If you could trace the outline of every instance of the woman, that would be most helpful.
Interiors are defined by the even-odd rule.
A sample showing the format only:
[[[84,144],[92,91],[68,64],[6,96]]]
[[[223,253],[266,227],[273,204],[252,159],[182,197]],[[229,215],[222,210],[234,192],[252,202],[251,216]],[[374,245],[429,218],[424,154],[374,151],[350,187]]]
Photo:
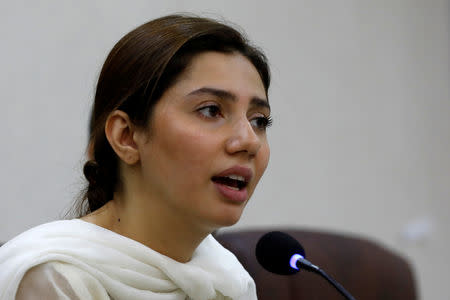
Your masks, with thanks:
[[[219,245],[210,234],[216,229],[236,223],[267,165],[269,157],[266,129],[270,124],[270,108],[267,95],[270,80],[269,71],[264,55],[250,44],[234,29],[210,19],[173,15],[154,20],[137,28],[122,38],[110,52],[99,76],[90,125],[90,160],[85,164],[84,173],[89,183],[83,202],[79,219],[51,222],[27,231],[0,248],[0,299],[124,299],[257,299],[254,282],[232,254]]]

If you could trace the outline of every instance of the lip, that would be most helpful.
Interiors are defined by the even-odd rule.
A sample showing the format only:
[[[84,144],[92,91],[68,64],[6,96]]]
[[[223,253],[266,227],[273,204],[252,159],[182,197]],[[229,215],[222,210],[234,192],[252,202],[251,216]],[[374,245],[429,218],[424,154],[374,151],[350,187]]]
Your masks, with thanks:
[[[218,174],[216,174],[212,177],[218,176],[216,177],[222,177],[235,174],[236,175],[238,175],[244,177],[246,183],[248,184],[251,180],[253,176],[253,173],[251,169],[247,167],[237,165],[230,168],[229,168]]]
[[[227,199],[237,203],[243,203],[248,199],[248,195],[247,186],[239,190],[235,190],[227,186],[213,181],[214,185],[219,193]],[[251,169],[246,167],[240,166],[234,166],[228,169],[227,169],[220,173],[213,176],[222,177],[230,175],[238,175],[244,177],[246,183],[248,184],[251,180],[253,176],[253,173]]]
[[[239,190],[234,190],[225,185],[214,182],[213,182],[216,189],[219,193],[227,199],[233,202],[238,203],[243,203],[247,200],[248,196],[247,188],[243,188]]]

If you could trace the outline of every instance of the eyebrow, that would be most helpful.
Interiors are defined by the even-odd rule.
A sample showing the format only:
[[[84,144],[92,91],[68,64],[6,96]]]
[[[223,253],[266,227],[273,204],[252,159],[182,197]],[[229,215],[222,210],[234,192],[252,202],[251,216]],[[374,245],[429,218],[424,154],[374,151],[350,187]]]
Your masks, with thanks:
[[[220,89],[208,87],[203,87],[189,93],[188,96],[193,95],[201,95],[203,94],[212,95],[225,100],[229,100],[235,102],[237,101],[237,96],[234,94],[228,91]],[[256,97],[252,97],[250,104],[251,106],[262,107],[267,108],[270,112],[270,106],[267,100],[262,98]]]

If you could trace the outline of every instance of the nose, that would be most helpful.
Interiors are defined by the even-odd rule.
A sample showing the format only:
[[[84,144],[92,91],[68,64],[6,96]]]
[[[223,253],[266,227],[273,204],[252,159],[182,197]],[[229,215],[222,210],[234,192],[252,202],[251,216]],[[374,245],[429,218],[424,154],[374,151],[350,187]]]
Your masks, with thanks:
[[[247,118],[242,118],[234,124],[231,129],[231,133],[226,143],[226,151],[230,154],[241,153],[248,153],[249,157],[254,157],[260,149],[262,142],[260,137],[251,125]]]

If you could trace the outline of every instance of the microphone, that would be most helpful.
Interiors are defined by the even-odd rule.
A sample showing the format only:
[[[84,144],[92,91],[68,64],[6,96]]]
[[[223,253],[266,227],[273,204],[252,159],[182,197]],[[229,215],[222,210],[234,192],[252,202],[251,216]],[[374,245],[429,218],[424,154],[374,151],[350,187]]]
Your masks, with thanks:
[[[299,242],[289,235],[279,231],[274,231],[265,234],[261,237],[256,246],[255,252],[257,260],[263,268],[270,272],[281,275],[291,275],[296,273],[303,269],[317,274],[323,277],[345,297],[350,300],[355,300],[355,298],[330,276],[321,269],[307,260],[304,249]]]

